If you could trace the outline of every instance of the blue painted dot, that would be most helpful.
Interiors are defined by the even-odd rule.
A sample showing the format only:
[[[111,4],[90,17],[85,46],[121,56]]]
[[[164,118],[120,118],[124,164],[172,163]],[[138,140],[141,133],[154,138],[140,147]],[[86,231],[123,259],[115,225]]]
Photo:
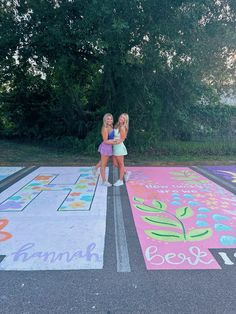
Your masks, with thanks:
[[[203,214],[197,214],[197,217],[200,218],[207,218],[207,215]]]
[[[210,225],[205,221],[197,220],[196,223],[197,226],[202,227]]]
[[[92,200],[92,196],[88,195],[85,195],[81,197],[80,200],[87,201],[88,201],[88,202]]]
[[[194,196],[190,194],[184,194],[184,197],[187,198],[194,198]]]
[[[177,193],[173,193],[172,196],[174,197],[175,196],[179,196],[179,194]]]
[[[231,236],[227,235],[223,236],[221,236],[220,239],[221,244],[226,246],[233,245],[236,243],[236,237]]]
[[[13,196],[8,199],[12,200],[18,200],[22,198],[21,196]],[[38,193],[37,192],[37,194],[38,194]]]
[[[210,212],[212,211],[208,208],[204,207],[200,207],[199,206],[198,211],[203,212]]]
[[[171,202],[172,205],[181,205],[181,202],[175,201]]]
[[[226,216],[221,215],[217,214],[215,214],[212,216],[214,220],[228,220],[230,219]]]
[[[229,226],[224,224],[215,224],[214,227],[216,231],[226,231],[231,230],[233,229]]]

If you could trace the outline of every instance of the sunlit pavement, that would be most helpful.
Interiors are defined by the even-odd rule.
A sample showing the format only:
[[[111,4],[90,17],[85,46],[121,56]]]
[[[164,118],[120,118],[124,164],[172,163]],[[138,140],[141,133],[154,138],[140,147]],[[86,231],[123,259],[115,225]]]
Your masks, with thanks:
[[[131,175],[130,179],[124,186],[108,188],[101,186],[101,179],[92,175],[91,167],[40,167],[20,168],[0,167],[0,268],[2,292],[0,298],[0,313],[235,313],[236,221],[236,166],[200,167],[130,167]],[[117,172],[110,166],[109,177],[110,182],[116,182]]]

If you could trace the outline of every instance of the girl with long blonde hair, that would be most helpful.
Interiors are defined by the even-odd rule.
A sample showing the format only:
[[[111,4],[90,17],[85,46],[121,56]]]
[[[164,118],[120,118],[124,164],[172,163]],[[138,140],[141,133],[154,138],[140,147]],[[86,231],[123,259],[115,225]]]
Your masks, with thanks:
[[[123,181],[124,176],[127,182],[130,175],[130,172],[125,170],[124,160],[124,156],[128,155],[124,142],[127,136],[129,127],[129,115],[126,113],[122,113],[119,117],[118,121],[115,126],[114,131],[114,139],[117,143],[113,145],[113,165],[118,167],[119,171],[119,180],[113,184],[115,185],[113,186],[120,186],[124,184]]]
[[[106,172],[105,174],[107,163],[108,162],[110,155],[111,157],[113,153],[112,150],[112,145],[115,144],[114,135],[113,122],[113,118],[112,114],[108,113],[106,113],[103,118],[103,123],[101,131],[103,141],[99,146],[98,151],[99,151],[101,155],[101,159],[97,164],[92,170],[93,174],[96,174],[97,169],[100,167],[100,172],[102,180],[102,185],[110,188],[111,184],[106,177]]]

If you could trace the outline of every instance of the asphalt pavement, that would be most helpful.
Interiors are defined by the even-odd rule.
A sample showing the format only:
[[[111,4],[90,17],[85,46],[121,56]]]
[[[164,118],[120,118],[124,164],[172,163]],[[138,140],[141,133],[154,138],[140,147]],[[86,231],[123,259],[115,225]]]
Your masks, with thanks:
[[[88,314],[93,313],[116,314],[161,313],[165,314],[178,313],[185,314],[202,313],[232,314],[236,313],[236,248],[231,248],[230,255],[233,265],[227,265],[214,253],[222,269],[212,270],[147,270],[145,264],[133,218],[126,186],[108,188],[104,264],[103,269],[93,270],[57,270],[35,271],[0,271],[1,292],[0,297],[0,313],[3,314],[72,313]],[[20,178],[12,177],[10,182],[4,180],[1,186],[2,190]],[[111,167],[110,180],[114,181],[117,175]],[[22,172],[21,177],[27,174]]]

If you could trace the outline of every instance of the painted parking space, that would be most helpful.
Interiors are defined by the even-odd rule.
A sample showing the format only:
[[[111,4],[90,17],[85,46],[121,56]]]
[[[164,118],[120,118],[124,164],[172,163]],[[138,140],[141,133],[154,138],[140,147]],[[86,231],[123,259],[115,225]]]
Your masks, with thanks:
[[[134,220],[147,270],[148,269],[221,269],[218,258],[224,259],[224,263],[230,263],[227,259],[227,249],[232,253],[232,249],[236,248],[236,196],[232,193],[189,168],[185,167],[131,167],[132,175],[130,181],[126,183]],[[213,251],[219,253],[216,259]]]
[[[210,173],[233,184],[234,184],[236,188],[236,165],[230,165],[226,166],[202,166],[201,168],[206,170]]]
[[[107,188],[100,185],[99,179],[92,176],[91,167],[40,167],[2,192],[0,196],[0,255],[4,257],[0,265],[0,270],[44,270],[91,269],[103,269],[103,257],[106,222],[107,194]]]
[[[0,181],[1,181],[5,179],[11,175],[17,172],[22,169],[24,168],[22,167],[0,167]]]

